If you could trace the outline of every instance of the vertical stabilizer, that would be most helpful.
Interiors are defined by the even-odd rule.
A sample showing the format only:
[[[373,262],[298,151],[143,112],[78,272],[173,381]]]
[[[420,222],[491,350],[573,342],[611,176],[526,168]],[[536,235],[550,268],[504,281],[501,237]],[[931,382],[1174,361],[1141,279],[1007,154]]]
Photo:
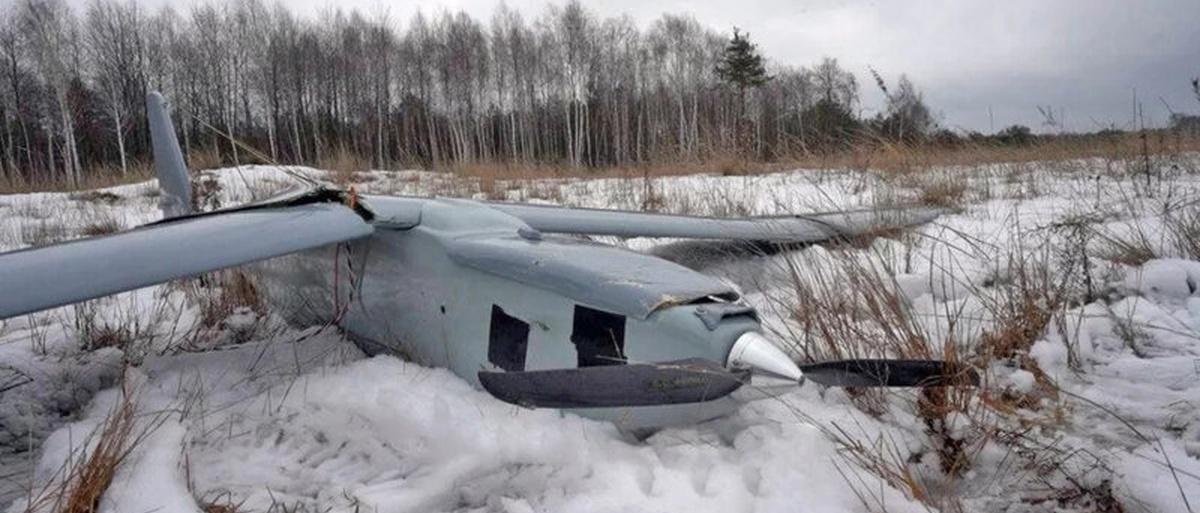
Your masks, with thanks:
[[[147,94],[147,107],[154,162],[161,192],[159,203],[165,218],[171,218],[191,214],[191,185],[185,161],[176,137],[175,131],[168,112],[166,99],[157,91]]]

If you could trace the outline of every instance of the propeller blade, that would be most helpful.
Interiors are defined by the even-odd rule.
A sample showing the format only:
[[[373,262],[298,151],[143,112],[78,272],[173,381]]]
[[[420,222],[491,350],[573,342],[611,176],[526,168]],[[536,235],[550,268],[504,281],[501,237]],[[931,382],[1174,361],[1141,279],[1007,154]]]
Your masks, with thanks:
[[[733,392],[746,380],[747,373],[731,372],[715,362],[703,359],[688,359],[676,361],[643,364],[609,365],[578,368],[508,372],[494,371],[479,371],[478,376],[484,389],[500,400],[521,406],[554,408],[619,407],[703,402],[720,398]]]
[[[938,360],[857,359],[848,359],[801,365],[805,378],[823,385],[843,387],[925,387],[948,386],[977,386],[978,376],[973,369]]]

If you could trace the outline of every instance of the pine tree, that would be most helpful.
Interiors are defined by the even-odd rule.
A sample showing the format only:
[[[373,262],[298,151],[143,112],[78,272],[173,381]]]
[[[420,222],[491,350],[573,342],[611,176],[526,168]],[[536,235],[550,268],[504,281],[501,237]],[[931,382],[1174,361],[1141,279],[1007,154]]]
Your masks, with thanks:
[[[767,75],[761,56],[758,52],[756,46],[749,41],[749,34],[743,34],[735,27],[732,39],[726,47],[722,56],[715,68],[717,75],[726,82],[736,86],[739,92],[739,109],[743,109],[745,101],[745,92],[748,87],[760,87],[773,78]]]

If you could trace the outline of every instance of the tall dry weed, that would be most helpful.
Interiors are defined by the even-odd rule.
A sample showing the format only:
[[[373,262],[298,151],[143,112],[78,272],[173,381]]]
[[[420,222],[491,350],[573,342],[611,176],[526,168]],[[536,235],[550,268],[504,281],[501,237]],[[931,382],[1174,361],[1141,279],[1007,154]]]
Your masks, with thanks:
[[[931,507],[950,512],[962,507],[953,493],[955,483],[969,474],[980,452],[991,443],[1018,439],[1029,424],[1023,412],[1057,402],[1056,387],[1029,355],[1030,348],[1050,329],[1056,329],[1077,291],[1056,274],[1046,258],[1008,257],[1003,278],[977,284],[960,277],[953,262],[929,262],[929,275],[953,281],[943,284],[931,277],[930,288],[943,295],[967,294],[979,298],[982,311],[965,310],[966,302],[949,300],[934,303],[935,311],[917,310],[895,277],[895,272],[915,272],[912,262],[897,270],[897,255],[882,253],[872,245],[847,245],[788,254],[779,259],[789,286],[769,302],[788,313],[787,321],[775,328],[803,359],[813,361],[852,358],[938,359],[950,362],[949,368],[971,369],[983,378],[981,387],[928,387],[913,391],[892,391],[881,389],[847,389],[851,402],[868,415],[881,416],[899,405],[921,422],[928,444],[913,454],[911,446],[899,446],[888,440],[868,438],[843,426],[825,426],[832,439],[844,449],[843,456]],[[1030,390],[1013,390],[992,377],[996,368],[1014,368],[1034,374],[1036,383]],[[936,456],[938,475],[928,475],[914,463],[922,453]],[[1044,418],[1061,420],[1061,410],[1052,407]],[[871,504],[869,493],[860,497]]]
[[[100,510],[100,502],[120,468],[126,463],[132,452],[158,428],[166,418],[163,414],[146,416],[138,415],[137,394],[127,380],[120,389],[120,396],[104,419],[45,482],[35,489],[31,489],[24,505],[14,504],[12,509],[26,513],[94,513]]]
[[[343,187],[348,187],[357,182],[355,177],[358,172],[366,171],[371,169],[370,160],[356,154],[346,146],[339,146],[331,153],[323,157],[318,167],[329,171],[334,182]]]

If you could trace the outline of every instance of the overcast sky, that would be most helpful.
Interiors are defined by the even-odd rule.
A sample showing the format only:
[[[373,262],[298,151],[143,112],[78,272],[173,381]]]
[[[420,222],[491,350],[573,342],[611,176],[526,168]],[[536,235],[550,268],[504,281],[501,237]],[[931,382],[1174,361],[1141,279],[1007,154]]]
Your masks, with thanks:
[[[905,72],[923,92],[945,127],[986,131],[1017,123],[1044,130],[1037,106],[1050,106],[1069,130],[1088,131],[1113,125],[1128,127],[1132,119],[1135,88],[1148,125],[1164,125],[1170,110],[1194,113],[1200,110],[1200,103],[1190,91],[1190,77],[1200,75],[1200,0],[737,0],[707,1],[592,0],[583,3],[598,16],[630,15],[644,28],[664,12],[693,14],[704,25],[729,33],[734,25],[746,31],[774,63],[806,66],[825,56],[836,57],[859,78],[864,97],[863,108],[868,113],[879,107],[880,95],[867,73],[870,65],[891,81]],[[339,0],[281,0],[310,16],[331,5],[374,13],[384,10],[403,27],[414,12],[465,11],[486,23],[498,2],[494,0]],[[547,0],[507,0],[507,4],[531,17],[545,11]],[[167,0],[142,0],[154,6]],[[87,0],[71,0],[83,6]]]

